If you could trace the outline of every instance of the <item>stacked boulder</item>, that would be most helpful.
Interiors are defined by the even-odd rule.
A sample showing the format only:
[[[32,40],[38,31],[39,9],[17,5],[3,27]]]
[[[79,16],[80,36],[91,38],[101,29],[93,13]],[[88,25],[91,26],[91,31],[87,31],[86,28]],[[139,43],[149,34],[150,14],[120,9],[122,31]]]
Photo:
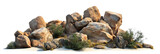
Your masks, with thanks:
[[[67,40],[74,37],[73,36],[72,34],[76,34],[78,36],[79,40],[84,41],[90,40],[91,42],[98,43],[108,43],[105,46],[113,48],[117,47],[122,48],[124,48],[126,43],[126,41],[120,35],[121,33],[125,33],[125,31],[119,28],[122,24],[122,16],[121,14],[109,11],[106,11],[104,15],[105,16],[101,16],[101,15],[98,8],[95,6],[91,7],[90,7],[84,11],[84,15],[82,16],[78,13],[77,12],[70,14],[69,13],[66,17],[66,21],[54,20],[51,21],[47,23],[44,20],[42,16],[39,16],[31,20],[29,23],[30,28],[23,32],[18,30],[19,31],[16,31],[14,35],[15,35],[15,44],[17,48],[23,48],[38,47],[42,47],[47,49],[53,49],[61,47],[64,45],[64,40]],[[54,33],[52,31],[53,29],[48,28],[53,25],[61,25],[64,30],[62,34],[67,36],[67,38],[63,37],[57,37],[53,36]],[[98,49],[103,49],[105,48],[104,45],[98,45],[94,47]],[[143,47],[151,47],[151,46],[147,44],[143,44]]]

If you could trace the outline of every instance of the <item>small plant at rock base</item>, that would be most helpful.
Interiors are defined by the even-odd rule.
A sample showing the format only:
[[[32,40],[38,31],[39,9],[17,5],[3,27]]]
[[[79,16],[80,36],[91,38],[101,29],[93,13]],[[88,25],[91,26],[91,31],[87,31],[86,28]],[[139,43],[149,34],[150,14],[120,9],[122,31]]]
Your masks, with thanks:
[[[126,42],[127,40],[128,44],[125,46],[128,48],[137,48],[136,43],[141,43],[142,45],[143,39],[142,41],[143,36],[142,32],[139,31],[135,33],[130,29],[124,33],[121,34],[121,35]]]
[[[10,42],[7,47],[7,49],[15,49],[16,48],[15,43],[16,42]]]
[[[64,47],[70,49],[77,50],[81,50],[83,48],[88,47],[88,45],[89,45],[87,41],[81,41],[80,42],[79,37],[78,38],[76,34],[73,34],[73,38],[69,39],[70,40],[65,40],[64,43]]]
[[[53,24],[52,26],[49,26],[50,31],[53,35],[54,38],[58,38],[58,36],[61,36],[63,34],[64,30],[64,29],[61,25],[57,25]]]

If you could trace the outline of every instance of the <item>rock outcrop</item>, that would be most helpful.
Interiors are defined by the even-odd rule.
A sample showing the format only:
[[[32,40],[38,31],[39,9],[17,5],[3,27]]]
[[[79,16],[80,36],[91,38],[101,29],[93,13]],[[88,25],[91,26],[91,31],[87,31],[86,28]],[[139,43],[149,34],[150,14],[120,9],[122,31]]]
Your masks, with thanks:
[[[133,34],[132,31],[123,31],[125,30],[119,28],[122,24],[122,16],[121,14],[109,11],[106,11],[104,15],[105,16],[101,16],[99,9],[95,6],[93,6],[84,11],[84,15],[82,16],[78,13],[77,12],[70,14],[69,13],[66,17],[66,21],[54,20],[51,21],[47,23],[44,20],[42,16],[39,16],[31,20],[29,23],[30,28],[29,28],[23,32],[18,30],[14,33],[15,37],[15,42],[11,42],[8,46],[7,48],[24,48],[37,47],[42,48],[45,50],[51,50],[57,48],[65,47],[71,49],[77,50],[81,49],[85,47],[93,47],[97,49],[105,49],[106,47],[106,46],[110,48],[149,48],[153,49],[153,46],[148,44],[141,43],[141,40],[139,39],[143,38],[143,36],[141,32],[137,32],[137,34]],[[139,37],[134,38],[134,35],[136,35]]]

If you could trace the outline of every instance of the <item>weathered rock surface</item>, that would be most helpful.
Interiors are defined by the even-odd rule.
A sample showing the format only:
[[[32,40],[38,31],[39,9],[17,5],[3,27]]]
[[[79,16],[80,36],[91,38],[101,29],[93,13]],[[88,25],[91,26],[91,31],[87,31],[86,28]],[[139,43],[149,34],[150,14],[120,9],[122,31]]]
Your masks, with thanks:
[[[64,21],[57,20],[53,20],[47,23],[47,27],[48,27],[54,24],[57,25],[62,25],[60,24]]]
[[[41,28],[36,30],[32,32],[30,36],[28,36],[32,39],[36,39],[41,41],[39,42],[46,42],[54,40],[53,39],[52,35],[47,28],[43,27]]]
[[[92,6],[94,7],[91,7],[84,11],[84,16],[83,14],[84,18],[89,17],[95,22],[98,22],[100,20],[101,16],[99,10],[96,6]]]
[[[92,41],[103,40],[103,39],[106,40],[106,38],[111,38],[112,40],[113,32],[109,25],[107,24],[100,23],[96,22],[92,22],[90,23],[79,32],[86,34],[88,37],[88,38],[92,40]],[[112,35],[112,36],[111,37],[111,35]]]
[[[31,47],[31,43],[29,38],[27,36],[23,35],[18,35],[18,37],[16,37],[15,44],[17,48],[30,48]]]
[[[105,49],[106,46],[100,45],[98,45],[93,48],[100,49]]]
[[[142,44],[144,48],[149,48],[153,49],[153,46],[152,45],[143,43],[144,44]]]
[[[31,20],[29,23],[29,25],[32,30],[33,31],[40,28],[45,27],[46,27],[46,24],[42,16],[40,16],[36,17],[36,18]]]
[[[122,23],[122,15],[121,14],[109,11],[106,11],[104,15],[104,21],[108,23],[111,27],[113,31],[114,35],[117,35],[118,30]]]
[[[75,23],[76,21],[80,21],[84,18],[78,13],[77,12],[73,13],[70,15],[70,14],[66,16],[66,22],[69,23]]]
[[[66,38],[55,38],[57,39],[53,39],[52,43],[54,43],[57,47],[58,48],[62,47],[64,42],[64,41],[61,40],[66,40]]]
[[[32,47],[37,47],[41,45],[44,45],[38,40],[32,39],[31,41],[32,45],[31,43]]]
[[[91,18],[88,17],[80,21],[76,21],[75,24],[76,29],[77,27],[77,30],[81,30],[82,28],[86,26],[91,22],[93,22]]]
[[[18,30],[14,33],[15,37],[18,37],[18,35],[23,35],[25,34],[21,31]]]
[[[29,28],[24,31],[25,32],[30,32],[31,34],[32,30],[33,29]]]
[[[116,38],[114,38],[114,41],[117,47],[121,48],[125,48],[127,43],[125,41],[123,38],[123,37],[120,36],[116,36]]]
[[[73,24],[71,23],[67,23],[65,29],[65,30],[67,34],[71,34],[77,32],[77,30]]]
[[[87,35],[86,34],[75,32],[77,33],[73,33],[79,38],[80,41],[87,41],[88,39],[87,40]],[[73,37],[73,35],[71,35],[67,38],[70,39],[74,38]]]
[[[115,43],[114,42],[110,42],[106,44],[107,47],[112,48],[116,48],[117,47]]]
[[[50,42],[46,42],[45,44],[44,42],[44,48],[47,50],[49,50],[57,48],[57,47],[54,43]]]

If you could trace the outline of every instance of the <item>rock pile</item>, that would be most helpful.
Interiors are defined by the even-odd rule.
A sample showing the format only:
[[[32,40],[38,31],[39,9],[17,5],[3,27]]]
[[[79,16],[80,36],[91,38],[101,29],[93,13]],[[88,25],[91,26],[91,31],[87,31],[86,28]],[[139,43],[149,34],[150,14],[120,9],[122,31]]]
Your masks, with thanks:
[[[30,28],[23,32],[18,30],[19,31],[16,31],[14,35],[15,35],[15,42],[16,48],[22,48],[39,47],[46,48],[47,50],[49,49],[53,49],[58,48],[63,46],[63,40],[68,39],[74,37],[70,34],[77,34],[80,40],[84,41],[91,40],[91,42],[98,43],[108,43],[105,45],[98,45],[94,47],[98,49],[102,49],[106,48],[104,46],[110,47],[113,48],[117,47],[122,48],[124,48],[126,43],[126,41],[120,35],[121,33],[125,33],[125,31],[119,28],[122,24],[122,16],[121,14],[109,11],[106,11],[104,15],[105,16],[101,16],[101,15],[98,8],[95,6],[93,6],[84,11],[84,15],[82,16],[78,13],[77,12],[70,14],[69,13],[66,17],[66,21],[54,20],[47,23],[46,24],[42,16],[39,16],[31,20],[29,23]],[[48,28],[54,24],[55,26],[61,25],[64,30],[62,37],[54,38],[53,34],[56,34],[50,31],[54,30],[52,29]],[[145,44],[143,44],[144,47],[149,48],[151,47],[151,45]],[[66,37],[68,38],[65,38]]]

